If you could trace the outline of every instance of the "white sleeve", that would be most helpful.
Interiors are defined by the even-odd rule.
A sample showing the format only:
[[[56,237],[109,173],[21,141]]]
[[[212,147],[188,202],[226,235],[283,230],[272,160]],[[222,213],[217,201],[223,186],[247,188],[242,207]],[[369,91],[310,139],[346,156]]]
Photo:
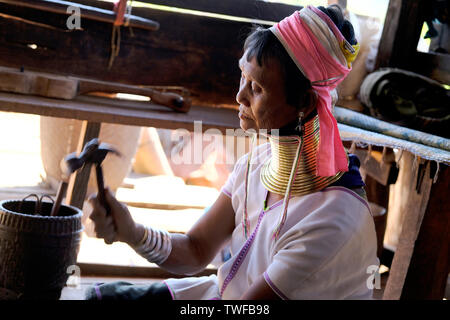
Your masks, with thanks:
[[[237,160],[235,164],[232,172],[230,173],[228,178],[224,185],[221,189],[221,192],[228,196],[228,197],[232,198],[233,191],[237,175],[242,174],[242,169],[244,169],[247,164],[247,161],[248,153]]]

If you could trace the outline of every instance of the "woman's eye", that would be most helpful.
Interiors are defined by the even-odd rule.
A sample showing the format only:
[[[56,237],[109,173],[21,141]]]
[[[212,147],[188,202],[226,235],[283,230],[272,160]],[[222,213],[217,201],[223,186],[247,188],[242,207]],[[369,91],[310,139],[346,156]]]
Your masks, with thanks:
[[[253,83],[251,87],[253,92],[258,93],[261,91],[261,88],[257,85]]]

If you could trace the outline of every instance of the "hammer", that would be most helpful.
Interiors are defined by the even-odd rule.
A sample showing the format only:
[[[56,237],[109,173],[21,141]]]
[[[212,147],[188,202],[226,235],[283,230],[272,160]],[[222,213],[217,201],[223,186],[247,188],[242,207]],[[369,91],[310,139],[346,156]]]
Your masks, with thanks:
[[[120,156],[120,153],[109,145],[105,143],[100,143],[98,139],[96,138],[87,142],[79,156],[76,155],[76,152],[72,153],[65,157],[64,161],[61,162],[61,168],[64,174],[64,178],[59,187],[56,200],[50,215],[53,216],[57,215],[59,209],[64,195],[67,189],[68,183],[68,176],[88,163],[93,163],[96,167],[96,175],[98,187],[98,195],[100,203],[105,209],[108,214],[109,208],[105,199],[105,192],[103,174],[101,164],[109,152],[115,153]]]
[[[51,211],[50,216],[56,216],[59,210],[64,196],[67,190],[68,182],[70,175],[82,167],[93,152],[98,149],[98,141],[93,141],[93,140],[86,144],[79,156],[77,156],[75,152],[68,155],[61,161],[60,165],[63,173],[63,177],[62,181],[59,186],[57,193],[57,198],[53,206]]]
[[[104,182],[102,166],[101,165],[107,154],[110,153],[117,154],[115,155],[120,156],[120,153],[110,145],[106,143],[100,143],[99,145],[98,139],[94,139],[87,143],[98,146],[93,151],[89,153],[85,160],[84,159],[85,163],[91,163],[95,164],[98,189],[98,195],[100,204],[105,208],[107,215],[109,212],[109,207],[106,201]]]

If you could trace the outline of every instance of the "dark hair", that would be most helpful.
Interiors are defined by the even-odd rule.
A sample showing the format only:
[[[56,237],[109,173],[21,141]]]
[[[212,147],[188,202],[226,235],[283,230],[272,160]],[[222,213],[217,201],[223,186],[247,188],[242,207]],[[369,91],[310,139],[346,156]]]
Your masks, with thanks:
[[[358,44],[356,39],[354,31],[353,26],[350,21],[346,20],[343,15],[342,8],[337,5],[331,5],[327,8],[320,6],[317,8],[326,14],[327,14],[338,28],[347,41],[352,45]]]
[[[303,75],[276,36],[268,29],[260,27],[255,27],[247,37],[244,44],[244,52],[248,51],[246,58],[249,62],[252,58],[256,58],[257,62],[260,66],[267,63],[268,59],[275,59],[279,61],[285,81],[286,95],[286,102],[300,111],[314,102],[315,96],[312,90],[310,81]],[[332,5],[326,8],[322,7],[317,8],[329,16],[339,29],[343,35],[350,44],[356,44],[353,27],[351,23],[344,19],[340,6]]]

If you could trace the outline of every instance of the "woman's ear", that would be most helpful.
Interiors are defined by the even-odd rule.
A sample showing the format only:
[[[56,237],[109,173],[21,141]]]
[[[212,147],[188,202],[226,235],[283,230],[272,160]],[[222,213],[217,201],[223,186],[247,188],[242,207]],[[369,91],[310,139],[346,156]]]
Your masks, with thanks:
[[[304,113],[304,119],[309,119],[311,115],[315,114],[316,107],[317,101],[317,94],[313,88],[309,88],[304,94],[302,98],[301,98],[299,111]]]

